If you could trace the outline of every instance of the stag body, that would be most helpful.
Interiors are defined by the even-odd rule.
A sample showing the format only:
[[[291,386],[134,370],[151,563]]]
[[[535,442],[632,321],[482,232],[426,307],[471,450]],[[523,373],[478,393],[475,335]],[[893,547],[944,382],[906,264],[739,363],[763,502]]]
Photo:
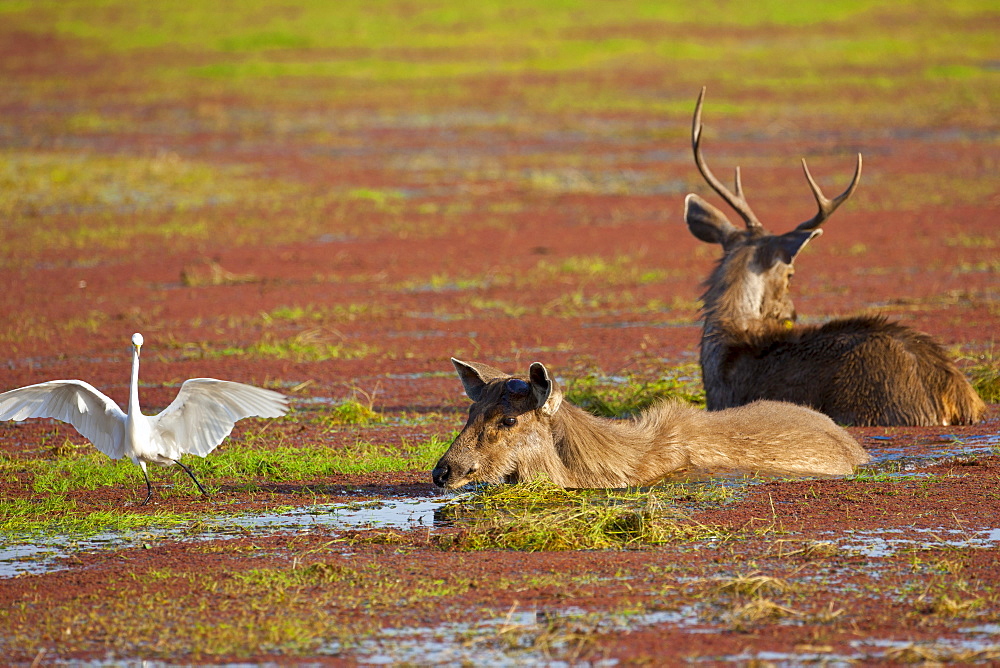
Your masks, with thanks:
[[[738,167],[733,194],[710,171],[700,151],[703,88],[695,112],[691,137],[696,165],[708,184],[743,218],[746,230],[737,229],[723,213],[693,193],[685,199],[685,219],[693,235],[704,242],[721,244],[724,255],[706,282],[701,360],[708,410],[720,410],[763,399],[793,402],[819,410],[840,423],[865,426],[970,424],[979,420],[986,406],[941,346],[929,336],[878,316],[838,319],[821,326],[796,326],[796,312],[788,293],[795,257],[808,241],[822,233],[819,226],[855,191],[863,163],[859,154],[853,181],[837,199],[826,199],[803,161],[804,172],[819,208],[815,217],[781,236],[768,233],[745,202]]]
[[[704,472],[730,470],[806,475],[851,473],[855,466],[869,461],[869,457],[848,433],[818,412],[792,404],[764,401],[713,414],[679,402],[664,401],[633,419],[614,420],[597,417],[563,400],[563,393],[541,362],[532,364],[527,377],[513,377],[485,364],[464,362],[451,359],[473,404],[465,427],[431,473],[436,485],[451,489],[473,482],[522,482],[544,475],[560,486],[578,488],[621,487],[653,484],[669,473],[684,470]]]

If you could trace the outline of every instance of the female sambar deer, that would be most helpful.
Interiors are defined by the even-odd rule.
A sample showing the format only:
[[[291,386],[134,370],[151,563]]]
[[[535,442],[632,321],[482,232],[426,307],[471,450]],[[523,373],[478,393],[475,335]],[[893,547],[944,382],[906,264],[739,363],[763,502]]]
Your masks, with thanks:
[[[815,408],[840,423],[864,426],[969,424],[978,421],[986,406],[940,344],[927,335],[877,316],[837,319],[821,326],[798,326],[789,291],[793,260],[808,241],[821,234],[820,225],[852,194],[859,181],[862,163],[859,153],[854,177],[846,190],[831,201],[825,197],[802,160],[805,175],[819,208],[817,215],[791,231],[777,236],[766,231],[745,200],[738,166],[735,173],[735,195],[710,172],[701,151],[703,87],[693,117],[692,142],[695,162],[703,178],[743,219],[746,230],[736,229],[723,213],[693,193],[685,199],[685,220],[693,236],[704,242],[721,244],[724,254],[706,282],[703,304],[704,325],[701,343],[701,364],[709,411],[724,409],[763,399],[787,401]]]
[[[473,482],[498,483],[527,481],[546,474],[556,485],[575,488],[616,487],[651,485],[673,472],[687,470],[706,472],[725,470],[804,475],[850,474],[855,466],[870,461],[867,454],[848,433],[823,414],[794,404],[764,401],[713,413],[676,401],[662,401],[635,418],[618,420],[597,417],[565,401],[559,386],[542,363],[533,363],[526,377],[511,376],[485,364],[452,360],[468,396],[473,400],[467,424],[431,472],[435,484],[451,490]]]

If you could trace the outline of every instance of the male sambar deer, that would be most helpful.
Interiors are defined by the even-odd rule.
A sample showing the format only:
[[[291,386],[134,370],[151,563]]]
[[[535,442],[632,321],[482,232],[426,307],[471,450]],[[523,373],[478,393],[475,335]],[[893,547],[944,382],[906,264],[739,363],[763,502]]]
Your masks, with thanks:
[[[476,481],[494,484],[524,482],[545,474],[556,485],[574,488],[648,486],[677,471],[737,471],[805,475],[851,474],[855,466],[869,461],[869,456],[848,433],[823,414],[795,404],[761,401],[719,412],[708,412],[678,401],[662,401],[635,418],[615,420],[597,417],[563,400],[563,392],[542,363],[532,363],[527,377],[512,376],[485,364],[451,359],[472,402],[467,424],[431,472],[435,484],[451,490]]]
[[[795,257],[808,241],[822,233],[820,226],[853,193],[859,181],[862,164],[860,153],[853,179],[847,189],[831,201],[824,196],[802,159],[805,176],[818,205],[818,214],[791,231],[776,236],[766,231],[744,198],[739,167],[735,173],[735,194],[726,188],[711,172],[701,152],[703,88],[697,102],[691,131],[695,163],[706,182],[744,219],[745,231],[733,226],[724,214],[697,195],[689,194],[685,200],[685,220],[692,234],[701,241],[720,244],[724,254],[707,280],[703,300],[704,323],[700,359],[709,410],[720,410],[762,399],[793,402],[819,410],[840,423],[863,426],[971,424],[979,420],[986,406],[940,344],[927,335],[876,315],[838,319],[820,326],[798,326],[789,291]]]

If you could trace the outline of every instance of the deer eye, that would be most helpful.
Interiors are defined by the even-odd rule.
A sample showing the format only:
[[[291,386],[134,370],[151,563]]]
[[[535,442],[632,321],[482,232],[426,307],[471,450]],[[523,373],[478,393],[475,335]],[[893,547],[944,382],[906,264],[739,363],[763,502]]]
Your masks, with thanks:
[[[514,427],[517,423],[517,417],[503,417],[500,422],[502,426],[507,427]]]

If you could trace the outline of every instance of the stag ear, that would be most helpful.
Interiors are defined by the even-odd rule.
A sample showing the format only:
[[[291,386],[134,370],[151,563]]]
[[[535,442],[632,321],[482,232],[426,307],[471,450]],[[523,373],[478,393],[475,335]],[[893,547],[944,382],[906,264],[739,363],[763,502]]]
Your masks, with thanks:
[[[692,193],[685,198],[684,218],[692,234],[700,240],[709,243],[724,244],[738,229],[731,224],[723,213],[697,195]]]
[[[529,367],[529,375],[532,392],[536,400],[537,407],[544,416],[551,416],[558,410],[561,405],[563,394],[557,383],[551,378],[543,363],[535,362]]]
[[[786,264],[791,264],[797,255],[812,238],[822,235],[822,229],[818,229],[811,230],[794,230],[776,237],[778,241],[778,257],[783,260]]]
[[[450,358],[465,389],[467,396],[475,402],[481,398],[483,389],[488,382],[497,378],[508,377],[508,375],[488,365],[474,362],[465,362],[454,358]]]

